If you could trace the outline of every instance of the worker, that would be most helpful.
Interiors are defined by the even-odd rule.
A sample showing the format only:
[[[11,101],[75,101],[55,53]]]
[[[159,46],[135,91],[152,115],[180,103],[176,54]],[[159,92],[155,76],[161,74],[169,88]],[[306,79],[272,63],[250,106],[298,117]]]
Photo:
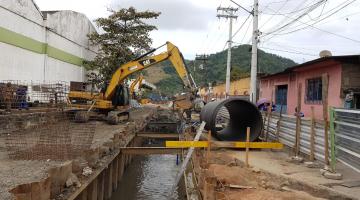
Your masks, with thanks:
[[[20,110],[24,109],[28,109],[28,104],[26,100],[27,100],[26,96],[27,92],[27,87],[25,86],[19,86],[16,91],[16,96],[18,105],[18,109]]]
[[[274,102],[270,103],[271,102],[267,99],[265,98],[261,98],[263,99],[258,100],[256,104],[256,105],[260,111],[268,111],[268,107],[270,106],[271,103],[271,109],[272,112],[276,110],[276,104],[275,106]]]

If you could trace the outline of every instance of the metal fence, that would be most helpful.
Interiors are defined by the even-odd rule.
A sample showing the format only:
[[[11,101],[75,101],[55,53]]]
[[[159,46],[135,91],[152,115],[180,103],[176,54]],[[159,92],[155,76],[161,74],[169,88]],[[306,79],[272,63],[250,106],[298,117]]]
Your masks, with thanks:
[[[334,124],[335,138],[335,155],[337,160],[341,162],[359,172],[360,172],[360,110],[338,109],[333,109],[334,119],[332,123]]]
[[[54,160],[66,160],[73,159],[82,155],[90,148],[96,129],[96,122],[82,123],[73,123],[74,117],[70,113],[57,112],[45,112],[41,114],[20,115],[18,114],[14,115],[0,116],[0,144],[0,151],[5,149],[9,158],[17,160],[45,160],[49,159]]]
[[[69,91],[69,87],[67,82],[38,82],[30,81],[8,80],[0,80],[0,109],[5,109],[9,111],[12,109],[26,109],[30,107],[56,106],[62,106],[66,103],[67,99],[66,98]]]
[[[291,148],[295,147],[296,127],[296,117],[282,114],[281,116],[277,113],[272,113],[269,121],[268,122],[269,117],[264,114],[264,131],[265,135],[268,131],[268,135],[271,140],[277,140],[277,134],[279,137],[279,141],[285,145]],[[325,161],[324,136],[324,122],[317,120],[314,125],[315,140],[314,141],[314,157],[318,160],[323,162]],[[310,155],[311,121],[312,120],[305,118],[301,118],[300,145],[300,152],[306,155]]]
[[[329,157],[333,168],[335,165],[335,160],[340,162],[350,167],[359,172],[360,172],[360,110],[353,110],[336,108],[334,109],[330,109],[330,121],[330,128],[328,133],[329,137]],[[267,114],[263,113],[264,119],[264,134],[267,134],[271,140],[277,140],[277,136],[279,137],[279,141],[290,148],[295,148],[296,122],[296,116],[283,115],[281,116],[277,113],[272,113],[269,121]],[[325,142],[324,137],[325,133],[324,129],[325,125],[324,121],[316,120],[314,126],[315,139],[314,155],[315,159],[325,163]],[[311,119],[303,118],[301,120],[300,137],[300,152],[310,157],[311,141]],[[334,147],[332,153],[331,149],[332,145]]]

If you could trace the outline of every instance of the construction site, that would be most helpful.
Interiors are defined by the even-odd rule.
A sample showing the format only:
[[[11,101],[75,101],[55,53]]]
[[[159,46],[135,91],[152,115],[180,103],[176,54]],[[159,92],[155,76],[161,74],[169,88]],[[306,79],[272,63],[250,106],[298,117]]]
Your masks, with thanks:
[[[235,1],[230,0],[228,7],[217,7],[218,19],[227,18],[230,28],[229,40],[225,43],[229,49],[211,55],[197,54],[193,60],[186,58],[187,50],[168,41],[163,41],[158,47],[146,46],[151,40],[149,33],[157,28],[145,23],[149,19],[154,20],[162,14],[136,10],[136,3],[130,7],[112,11],[109,16],[91,21],[85,15],[75,11],[54,9],[46,11],[40,9],[44,2],[29,0],[5,0],[0,3],[0,200],[217,200],[288,200],[292,199],[309,200],[343,200],[360,199],[360,55],[334,55],[326,50],[300,64],[258,49],[260,33],[258,28],[259,2],[255,0],[250,10]],[[232,54],[240,52],[241,46],[232,47],[235,36],[251,16],[253,20],[252,46],[245,46],[249,64],[248,72],[236,69],[238,58],[230,61]],[[310,15],[312,11],[323,6],[319,19],[334,10],[326,10],[332,4],[320,0],[296,11]],[[233,36],[231,25],[239,8],[250,15]],[[269,65],[287,65],[274,71],[263,72],[257,69],[268,59],[273,59]],[[217,63],[224,60],[220,73],[217,69]],[[280,3],[269,1],[268,5]]]

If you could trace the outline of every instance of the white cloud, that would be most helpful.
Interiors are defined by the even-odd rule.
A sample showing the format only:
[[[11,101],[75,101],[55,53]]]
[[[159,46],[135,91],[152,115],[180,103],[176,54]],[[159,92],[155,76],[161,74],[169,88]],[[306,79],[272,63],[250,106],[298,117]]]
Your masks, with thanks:
[[[107,8],[112,7],[124,7],[133,6],[140,10],[151,10],[163,12],[158,21],[152,22],[158,26],[158,31],[154,31],[151,35],[154,40],[154,47],[164,43],[168,40],[179,46],[186,58],[194,58],[196,53],[214,53],[223,50],[225,42],[228,40],[228,21],[216,18],[216,8],[220,5],[226,7],[230,5],[236,7],[235,5],[228,0],[197,0],[195,1],[187,0],[103,0],[91,1],[85,0],[35,0],[41,10],[72,10],[86,14],[91,19],[108,15]],[[274,36],[270,41],[268,36],[261,39],[260,47],[265,47],[280,50],[282,51],[266,50],[279,55],[293,59],[298,62],[301,62],[317,58],[319,51],[326,49],[332,51],[334,55],[349,54],[358,54],[360,45],[359,43],[324,32],[310,28],[290,34]],[[274,16],[268,14],[275,13],[291,13],[285,15],[295,18],[298,13],[293,11],[306,8],[315,3],[315,1],[309,0],[262,0],[260,3],[260,19],[259,26],[261,31],[265,33],[280,27],[279,23],[284,24],[292,20],[281,15]],[[360,41],[360,35],[358,30],[360,30],[360,2],[355,2],[337,13],[315,25],[319,28],[340,35]],[[326,2],[324,9],[322,5],[309,15],[304,16],[301,21],[311,24],[321,13],[323,17],[339,8],[344,4],[353,0],[334,0]],[[234,38],[235,43],[246,43],[250,41],[252,29],[252,22],[249,20]],[[234,32],[238,29],[248,15],[248,14],[240,8],[238,12],[239,17],[234,23]],[[247,9],[251,10],[252,0],[235,0]],[[284,28],[284,32],[292,31],[294,28],[288,27]],[[305,27],[299,23],[295,23],[293,27]],[[293,52],[299,52],[305,54],[316,55],[312,56],[299,54]],[[288,51],[293,53],[282,52]],[[266,22],[265,26],[262,25]]]

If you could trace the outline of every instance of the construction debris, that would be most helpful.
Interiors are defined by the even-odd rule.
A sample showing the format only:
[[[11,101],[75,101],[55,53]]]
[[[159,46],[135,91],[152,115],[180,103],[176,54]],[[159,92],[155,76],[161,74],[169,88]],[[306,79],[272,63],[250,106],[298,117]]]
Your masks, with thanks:
[[[79,187],[77,188],[81,187],[81,184],[77,176],[73,173],[72,172],[66,181],[65,186],[68,188],[72,186]]]
[[[82,175],[86,176],[90,176],[93,172],[93,170],[89,167],[85,167],[82,171]]]

